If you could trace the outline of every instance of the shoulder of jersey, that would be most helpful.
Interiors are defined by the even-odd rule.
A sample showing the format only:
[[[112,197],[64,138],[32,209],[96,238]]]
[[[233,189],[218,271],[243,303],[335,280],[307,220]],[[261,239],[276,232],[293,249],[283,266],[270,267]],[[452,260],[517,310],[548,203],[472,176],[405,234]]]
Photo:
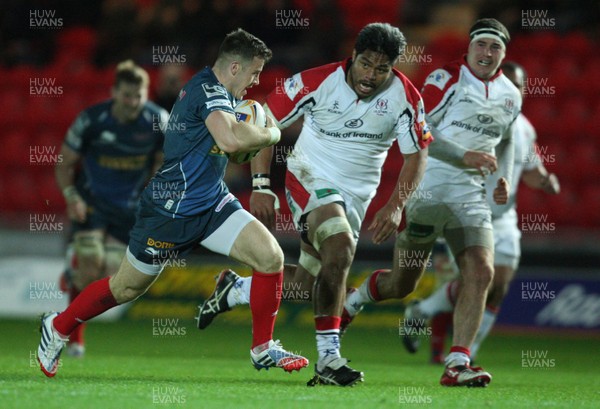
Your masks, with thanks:
[[[108,99],[95,104],[88,107],[81,112],[82,114],[84,113],[91,119],[100,117],[104,113],[109,111],[112,104],[112,99]]]
[[[420,94],[412,82],[401,72],[395,68],[392,71],[395,76],[401,83],[404,89],[405,93],[409,99],[420,98]]]
[[[461,60],[456,60],[446,65],[439,69],[437,69],[430,73],[426,78],[424,86],[431,85],[436,87],[441,90],[445,90],[458,81],[460,74],[460,69],[463,64]]]
[[[324,81],[326,79],[339,68],[344,66],[345,61],[328,64],[303,71],[286,79],[283,85],[285,92],[291,99],[295,99],[298,94],[305,95],[317,89]]]

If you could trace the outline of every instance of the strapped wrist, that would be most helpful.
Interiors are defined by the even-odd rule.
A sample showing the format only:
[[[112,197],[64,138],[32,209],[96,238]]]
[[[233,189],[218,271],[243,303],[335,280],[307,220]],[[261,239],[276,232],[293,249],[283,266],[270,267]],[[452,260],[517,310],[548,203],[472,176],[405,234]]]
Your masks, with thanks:
[[[266,173],[257,173],[252,175],[252,184],[253,190],[269,189],[271,185],[270,180],[270,174]]]
[[[270,178],[254,178],[252,182],[252,186],[254,190],[258,190],[262,188],[270,188],[271,184],[270,182]]]
[[[81,197],[80,196],[75,186],[74,185],[70,185],[66,187],[62,190],[62,192],[63,196],[68,203],[76,200]]]

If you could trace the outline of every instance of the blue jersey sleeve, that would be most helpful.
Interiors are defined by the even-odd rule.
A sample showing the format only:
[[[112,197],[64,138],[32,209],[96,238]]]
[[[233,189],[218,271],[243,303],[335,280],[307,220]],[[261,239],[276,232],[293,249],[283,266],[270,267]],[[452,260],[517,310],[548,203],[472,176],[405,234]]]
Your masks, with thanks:
[[[70,148],[76,152],[81,153],[84,151],[86,144],[86,131],[90,128],[91,121],[87,111],[82,111],[77,117],[73,123],[68,130],[65,140],[65,144]]]

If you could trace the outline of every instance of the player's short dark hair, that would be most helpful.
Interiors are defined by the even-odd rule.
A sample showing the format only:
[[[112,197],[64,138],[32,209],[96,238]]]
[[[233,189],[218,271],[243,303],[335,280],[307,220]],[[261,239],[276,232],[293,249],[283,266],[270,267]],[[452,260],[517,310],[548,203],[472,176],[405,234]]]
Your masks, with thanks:
[[[114,85],[116,88],[123,82],[132,84],[139,85],[146,87],[149,85],[149,76],[147,72],[141,67],[135,64],[133,60],[125,60],[117,65],[116,69]]]
[[[272,58],[272,52],[262,40],[242,29],[239,28],[227,34],[220,46],[217,58],[218,59],[225,55],[236,55],[247,61],[251,61],[255,56],[267,62]]]
[[[526,81],[527,77],[527,72],[523,66],[513,61],[506,61],[501,64],[500,69],[502,69],[504,73],[505,72],[509,72],[514,74],[517,70],[521,70],[523,74],[523,80]]]
[[[354,48],[358,55],[368,50],[385,54],[392,62],[398,57],[403,54],[407,43],[403,33],[397,28],[387,23],[372,23],[367,25],[360,31],[356,40]]]
[[[506,27],[502,23],[497,20],[493,18],[484,18],[476,21],[472,27],[469,32],[471,39],[476,33],[480,33],[487,29],[499,35],[506,46],[511,39],[509,33]]]

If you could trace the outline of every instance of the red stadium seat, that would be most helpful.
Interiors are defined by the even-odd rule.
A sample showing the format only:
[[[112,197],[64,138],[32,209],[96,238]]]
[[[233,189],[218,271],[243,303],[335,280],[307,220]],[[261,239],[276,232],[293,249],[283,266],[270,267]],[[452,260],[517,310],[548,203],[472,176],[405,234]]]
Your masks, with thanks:
[[[583,214],[584,225],[587,227],[592,227],[596,228],[600,227],[600,213],[599,209],[600,199],[600,188],[596,183],[592,183],[583,189],[582,188],[580,199],[578,202],[578,207]]]
[[[81,26],[79,27],[71,27],[61,30],[57,38],[57,51],[59,52],[59,56],[70,56],[71,59],[76,59],[82,61],[91,61],[94,55],[97,43],[96,32],[92,27],[87,27]]]

